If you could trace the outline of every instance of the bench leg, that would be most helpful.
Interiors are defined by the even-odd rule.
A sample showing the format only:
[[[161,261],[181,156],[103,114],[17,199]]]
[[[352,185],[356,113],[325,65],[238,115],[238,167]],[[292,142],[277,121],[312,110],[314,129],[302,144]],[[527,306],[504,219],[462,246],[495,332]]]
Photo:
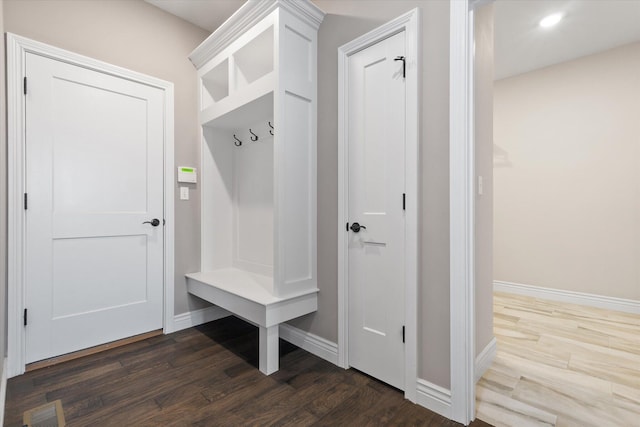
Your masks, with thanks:
[[[259,327],[259,368],[262,373],[269,375],[275,372],[279,369],[279,325],[275,325],[270,327]]]

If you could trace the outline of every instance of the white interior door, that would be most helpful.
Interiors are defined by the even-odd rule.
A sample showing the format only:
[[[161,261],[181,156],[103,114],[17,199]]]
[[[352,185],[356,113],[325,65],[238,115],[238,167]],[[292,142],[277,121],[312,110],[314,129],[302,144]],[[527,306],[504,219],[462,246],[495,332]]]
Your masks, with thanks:
[[[405,226],[404,203],[405,181],[405,88],[403,74],[403,62],[395,59],[405,55],[405,33],[401,32],[349,57],[348,92],[348,209],[349,215],[348,276],[349,308],[348,351],[349,365],[400,389],[404,389],[404,357],[403,328],[405,316],[404,298],[405,292]]]
[[[28,89],[26,96],[26,189],[28,196],[26,210],[25,306],[27,310],[26,343],[26,363],[32,362],[161,328],[163,308],[163,115],[164,103],[162,90],[121,78],[33,54],[26,53],[26,70]],[[158,218],[159,226],[143,222]]]

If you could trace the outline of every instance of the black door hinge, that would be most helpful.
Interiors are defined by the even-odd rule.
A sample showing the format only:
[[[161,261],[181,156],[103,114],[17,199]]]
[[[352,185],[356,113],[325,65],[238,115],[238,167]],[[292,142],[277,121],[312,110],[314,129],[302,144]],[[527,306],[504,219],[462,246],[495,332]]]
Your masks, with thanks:
[[[24,308],[23,319],[24,326],[27,326],[27,308]]]
[[[403,324],[402,331],[402,342],[405,343],[405,327]]]
[[[407,77],[406,76],[406,60],[405,56],[399,56],[395,58],[394,61],[402,61],[403,63],[403,78]]]
[[[349,229],[349,224],[347,221],[346,226],[346,230],[348,233]]]
[[[27,93],[27,77],[25,76],[23,80],[23,89],[25,96]]]
[[[406,210],[406,193],[403,193],[402,198],[402,209],[405,210]]]
[[[24,210],[27,210],[28,208],[28,194],[26,193],[24,193]]]

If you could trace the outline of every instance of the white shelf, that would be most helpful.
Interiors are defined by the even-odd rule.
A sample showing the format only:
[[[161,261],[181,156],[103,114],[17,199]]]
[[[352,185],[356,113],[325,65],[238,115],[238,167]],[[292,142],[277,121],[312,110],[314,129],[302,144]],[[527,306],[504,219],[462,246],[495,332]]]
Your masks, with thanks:
[[[218,288],[224,291],[232,292],[241,297],[260,304],[267,305],[278,302],[279,298],[274,297],[271,291],[273,287],[273,278],[271,277],[248,272],[235,268],[225,268],[217,270],[187,274],[187,277]]]
[[[187,284],[189,292],[260,326],[269,327],[317,310],[317,302],[316,295],[319,289],[308,289],[300,293],[279,297],[274,296],[270,291],[273,285],[273,278],[234,268],[225,268],[217,270],[187,274]]]
[[[208,126],[223,129],[236,129],[246,127],[248,118],[259,119],[269,117],[273,115],[273,96],[274,78],[272,73],[271,73],[243,90],[238,92],[235,96],[226,98],[217,103],[212,105],[200,112],[200,122],[202,126]]]

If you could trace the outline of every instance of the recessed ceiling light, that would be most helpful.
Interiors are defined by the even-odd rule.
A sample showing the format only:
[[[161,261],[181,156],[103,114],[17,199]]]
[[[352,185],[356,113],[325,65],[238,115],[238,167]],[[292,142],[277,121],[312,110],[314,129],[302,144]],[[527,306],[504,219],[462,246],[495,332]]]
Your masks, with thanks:
[[[544,28],[548,28],[553,26],[560,22],[564,16],[560,13],[556,13],[547,16],[540,21],[539,25]]]

